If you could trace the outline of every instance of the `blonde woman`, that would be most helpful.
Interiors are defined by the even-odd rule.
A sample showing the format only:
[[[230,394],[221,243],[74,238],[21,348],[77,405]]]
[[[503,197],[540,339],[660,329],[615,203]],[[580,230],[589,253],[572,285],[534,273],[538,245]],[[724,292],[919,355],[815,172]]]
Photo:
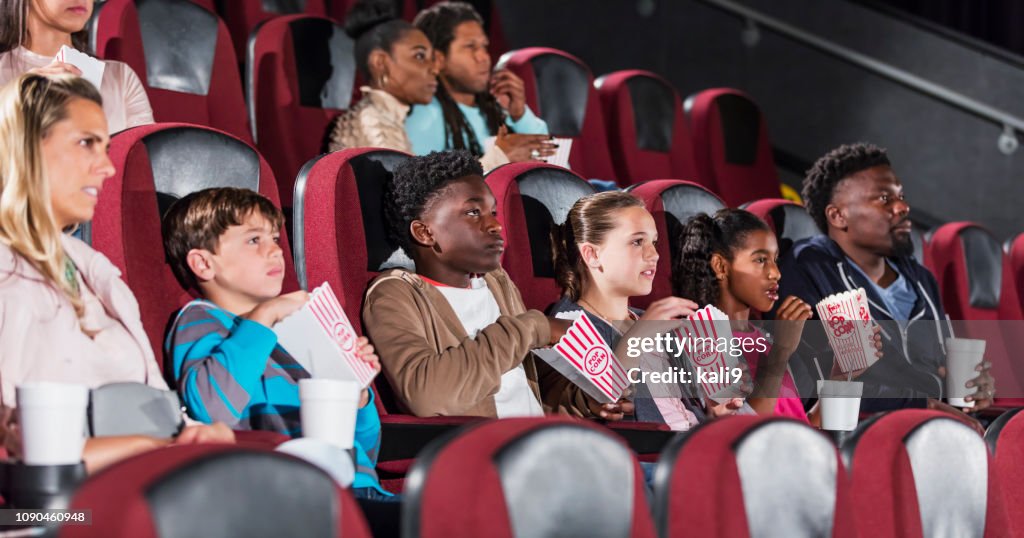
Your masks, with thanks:
[[[69,75],[44,76],[28,73],[0,89],[0,399],[6,408],[15,406],[14,387],[23,382],[46,381],[83,384],[93,387],[113,382],[135,381],[166,389],[141,323],[137,302],[109,259],[62,231],[91,219],[104,181],[116,172],[107,154],[109,137],[100,94],[88,81]],[[90,471],[130,454],[172,442],[233,441],[233,433],[222,425],[187,427],[174,441],[137,437],[92,439],[86,448],[86,461]],[[6,427],[7,448],[17,451],[16,428]]]

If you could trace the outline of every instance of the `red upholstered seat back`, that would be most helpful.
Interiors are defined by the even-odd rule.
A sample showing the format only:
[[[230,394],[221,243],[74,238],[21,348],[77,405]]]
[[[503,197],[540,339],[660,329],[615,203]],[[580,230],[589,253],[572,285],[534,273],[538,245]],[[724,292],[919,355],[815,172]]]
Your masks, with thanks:
[[[1011,352],[1024,344],[1019,326],[1021,317],[1009,263],[998,243],[988,230],[974,223],[957,222],[944,225],[934,231],[927,246],[929,268],[937,279],[945,310],[952,320],[967,320],[958,336],[986,340],[985,358],[993,363],[992,374],[997,379],[997,390],[1002,396],[997,402],[1008,405],[1016,405],[1024,395],[1024,370]],[[1006,401],[1002,398],[1019,399]]]
[[[994,456],[995,470],[1001,477],[1002,497],[1005,507],[1020,507],[1024,501],[1024,416],[1019,408],[1005,412],[986,429],[985,439]],[[1010,521],[1016,536],[1021,536],[1024,531],[1024,521],[1019,517],[1011,517]]]
[[[561,291],[555,281],[550,235],[552,225],[563,223],[572,205],[580,198],[594,192],[593,187],[571,171],[558,167],[541,163],[513,163],[499,167],[488,174],[486,180],[497,201],[498,218],[503,228],[503,236],[506,242],[502,265],[518,288],[527,307],[544,311],[561,296]]]
[[[355,82],[355,65],[352,40],[331,19],[302,15],[292,15],[272,19],[261,25],[254,33],[248,55],[246,79],[249,109],[257,146],[267,159],[279,180],[282,203],[288,208],[292,205],[294,178],[305,163],[322,152],[332,120],[350,106]]]
[[[693,157],[692,141],[684,117],[681,101],[678,94],[669,82],[652,72],[639,70],[617,71],[601,77],[595,83],[602,107],[608,143],[616,173],[624,185],[659,178],[674,178],[690,180],[713,188],[710,178],[698,177]]]
[[[751,98],[739,90],[721,88],[703,91],[688,98],[685,105],[689,118],[689,124],[694,143],[694,156],[699,176],[714,181],[714,190],[729,206],[736,206],[749,201],[764,198],[778,198],[780,191],[780,184],[772,153],[772,148],[765,119],[759,108]]]
[[[362,335],[361,310],[363,296],[369,281],[385,268],[389,259],[413,269],[412,263],[389,240],[383,210],[383,188],[395,168],[411,156],[393,150],[370,148],[341,150],[312,159],[303,169],[297,180],[293,227],[296,267],[300,283],[304,289],[312,289],[325,282],[330,284],[352,324]],[[383,415],[399,410],[387,382],[374,383],[378,396],[375,400],[379,412]]]
[[[852,471],[852,502],[849,506],[856,514],[862,535],[883,537],[948,535],[953,536],[1009,536],[1008,520],[1001,494],[1001,475],[993,469],[985,443],[970,427],[945,412],[922,410],[903,410],[887,414],[870,423],[865,423],[844,446]],[[954,493],[956,500],[942,502]]]
[[[656,274],[651,294],[645,297],[636,297],[631,300],[634,307],[647,308],[651,302],[672,295],[671,273],[674,259],[678,250],[678,242],[682,227],[689,218],[699,213],[711,214],[725,206],[717,196],[699,184],[687,181],[671,179],[661,179],[646,182],[632,186],[628,191],[641,199],[655,220],[658,231],[659,241],[657,246],[659,257]]]
[[[383,213],[383,188],[395,168],[410,157],[405,153],[379,148],[357,148],[331,153],[312,160],[303,170],[298,181],[300,197],[295,200],[294,224],[295,252],[300,282],[309,290],[325,282],[331,285],[350,320],[361,334],[361,304],[367,285],[400,250],[388,240],[387,227]],[[411,267],[411,261],[399,265]]]
[[[221,14],[230,32],[236,55],[239,59],[246,58],[246,47],[251,34],[259,24],[278,16],[303,14],[323,17],[327,15],[325,0],[227,0],[221,2]]]
[[[560,50],[541,47],[531,47],[511,51],[503,55],[496,64],[496,69],[507,68],[523,79],[527,103],[536,114],[547,122],[549,132],[554,136],[574,139],[569,162],[571,170],[583,177],[589,179],[617,180],[623,186],[629,184],[616,177],[608,153],[604,121],[599,100],[593,85],[593,77],[588,67],[579,59]]]
[[[499,537],[553,535],[541,531],[557,529],[563,536],[592,536],[596,535],[646,537],[654,536],[645,496],[643,474],[634,456],[621,441],[599,427],[585,421],[551,417],[506,419],[481,423],[465,429],[456,437],[433,443],[422,452],[407,479],[403,502],[403,536],[429,538],[447,536],[480,536]],[[593,525],[601,520],[609,525],[596,533]]]
[[[1008,265],[1008,272],[1004,278],[1009,281],[1012,291],[1004,289],[1006,295],[1001,298],[1005,301],[1011,302],[1015,301],[1017,312],[1024,312],[1024,234],[1019,234],[1008,240],[1004,245],[1004,253],[1006,257]],[[1008,313],[1013,311],[1012,304],[1007,304],[1005,311]]]
[[[205,127],[182,124],[155,124],[126,130],[111,139],[110,155],[116,169],[115,175],[106,181],[88,231],[93,247],[107,256],[121,270],[123,278],[138,299],[143,324],[158,358],[162,356],[163,336],[174,313],[192,297],[178,284],[165,260],[161,235],[161,213],[173,200],[190,192],[208,187],[227,186],[245,187],[257,191],[279,205],[274,177],[267,164],[249,144],[226,133]],[[282,230],[281,242],[286,261],[285,292],[297,289],[286,232]]]
[[[814,536],[855,537],[857,524],[851,508],[847,474],[836,448],[828,438],[808,426],[789,419],[769,417],[738,416],[708,423],[685,436],[678,437],[663,450],[655,480],[654,515],[661,536]]]
[[[756,200],[743,208],[756,215],[766,222],[772,229],[778,241],[780,258],[788,251],[796,241],[817,235],[821,233],[813,219],[807,212],[802,205],[788,200],[775,198],[771,199]]]
[[[357,503],[349,491],[341,489],[327,474],[308,463],[278,452],[242,448],[221,444],[200,444],[157,449],[123,461],[86,480],[72,498],[71,509],[91,509],[91,525],[66,525],[59,531],[62,538],[90,537],[135,538],[177,536],[249,536],[261,531],[267,535],[290,535],[314,533],[321,536],[370,537],[369,530]]]
[[[97,55],[101,58],[122,61],[133,68],[145,85],[156,122],[183,122],[204,125],[225,131],[246,141],[251,140],[238,66],[226,26],[212,11],[191,2],[172,0],[110,0],[98,6],[90,37]]]

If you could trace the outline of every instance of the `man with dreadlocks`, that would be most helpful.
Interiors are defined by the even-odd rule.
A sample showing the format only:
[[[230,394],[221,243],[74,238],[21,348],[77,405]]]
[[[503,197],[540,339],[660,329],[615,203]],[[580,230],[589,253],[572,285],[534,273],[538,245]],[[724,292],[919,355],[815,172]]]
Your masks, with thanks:
[[[413,151],[417,156],[448,149],[467,149],[480,159],[485,172],[504,163],[543,159],[553,154],[556,148],[548,135],[546,123],[537,117],[526,105],[523,81],[506,69],[491,74],[491,59],[481,17],[472,6],[464,2],[444,1],[420,12],[414,20],[414,25],[425,33],[434,48],[440,83],[435,97],[429,104],[414,106],[405,123]],[[492,136],[496,137],[494,146],[486,149],[483,141]]]

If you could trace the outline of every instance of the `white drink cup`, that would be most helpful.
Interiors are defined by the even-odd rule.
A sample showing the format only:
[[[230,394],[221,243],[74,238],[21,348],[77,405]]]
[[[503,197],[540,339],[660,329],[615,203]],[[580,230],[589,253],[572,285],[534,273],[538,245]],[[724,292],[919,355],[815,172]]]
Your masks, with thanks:
[[[69,384],[40,382],[20,384],[16,388],[17,409],[22,437],[22,461],[29,465],[65,465],[76,464],[81,461],[86,435],[85,424],[89,392],[86,386]]]
[[[821,415],[821,429],[831,431],[851,431],[855,429],[859,420],[860,404],[863,391],[863,382],[853,381],[817,380],[817,385]]]
[[[974,401],[968,402],[963,399],[977,391],[975,387],[967,388],[965,384],[979,375],[975,368],[982,362],[987,341],[978,339],[956,338],[946,338],[946,345],[947,357],[945,385],[948,404],[955,407],[974,407]]]
[[[353,444],[356,418],[361,390],[359,382],[333,379],[301,379],[299,383],[300,403],[300,418],[304,437],[318,439],[344,449],[352,448]]]

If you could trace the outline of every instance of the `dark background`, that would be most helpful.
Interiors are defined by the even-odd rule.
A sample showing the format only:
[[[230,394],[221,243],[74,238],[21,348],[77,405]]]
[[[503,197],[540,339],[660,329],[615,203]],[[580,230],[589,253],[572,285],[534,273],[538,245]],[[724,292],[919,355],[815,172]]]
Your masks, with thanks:
[[[759,41],[750,47],[741,40],[744,21],[701,0],[495,0],[509,47],[550,46],[578,55],[597,76],[620,69],[637,68],[653,70],[671,80],[683,98],[704,89],[725,86],[743,89],[759,103],[765,113],[783,181],[797,185],[806,167],[824,152],[842,143],[867,140],[887,148],[919,221],[928,225],[957,220],[972,220],[988,226],[1001,240],[1024,230],[1018,207],[1024,197],[1024,148],[1005,156],[996,145],[1003,128],[761,27]],[[1024,117],[1024,61],[1006,48],[1024,45],[1024,2],[973,0],[893,0],[889,2],[842,0],[736,0],[742,4],[815,35],[894,66],[1020,117]],[[945,23],[950,23],[1005,48],[960,32]]]

